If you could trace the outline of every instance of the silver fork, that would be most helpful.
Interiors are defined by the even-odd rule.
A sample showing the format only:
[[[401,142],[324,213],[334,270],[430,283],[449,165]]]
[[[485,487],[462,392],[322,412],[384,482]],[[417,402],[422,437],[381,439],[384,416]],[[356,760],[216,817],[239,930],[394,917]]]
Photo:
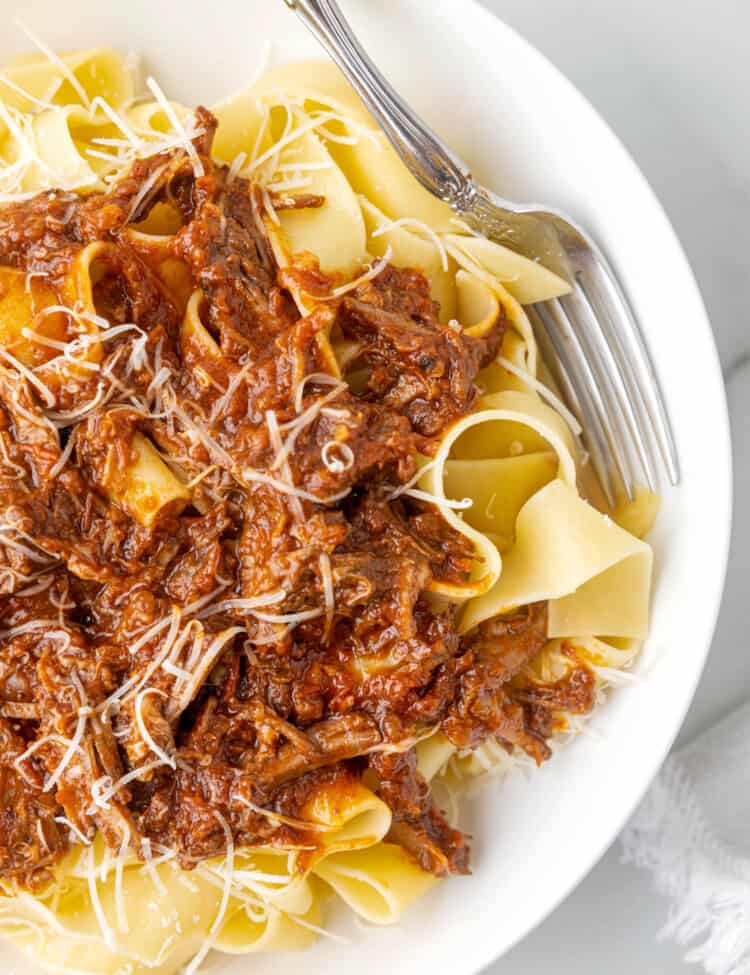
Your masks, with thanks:
[[[340,67],[413,175],[429,191],[447,203],[470,228],[541,263],[565,278],[572,287],[569,295],[527,307],[543,355],[567,403],[580,422],[591,462],[611,505],[623,491],[631,499],[638,484],[657,490],[659,457],[672,484],[679,484],[680,474],[676,446],[662,391],[638,321],[611,267],[596,243],[572,219],[553,209],[508,201],[475,182],[469,169],[415,113],[384,78],[353,33],[335,0],[285,0]]]

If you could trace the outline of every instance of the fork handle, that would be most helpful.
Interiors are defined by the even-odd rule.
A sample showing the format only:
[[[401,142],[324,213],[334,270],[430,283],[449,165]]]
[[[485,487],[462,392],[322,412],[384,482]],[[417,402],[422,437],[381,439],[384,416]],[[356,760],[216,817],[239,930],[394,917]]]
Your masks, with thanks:
[[[572,277],[566,250],[554,225],[554,214],[547,210],[546,219],[539,219],[537,212],[541,208],[532,204],[514,204],[476,184],[469,168],[409,106],[393,88],[372,61],[354,34],[335,0],[285,0],[337,64],[381,127],[397,153],[415,178],[431,193],[448,204],[473,229],[544,265],[570,282]]]
[[[379,124],[401,158],[420,183],[430,192],[450,205],[459,213],[471,210],[478,190],[467,165],[449,149],[427,124],[419,118],[394,89],[371,60],[352,31],[335,0],[285,0],[334,60]]]

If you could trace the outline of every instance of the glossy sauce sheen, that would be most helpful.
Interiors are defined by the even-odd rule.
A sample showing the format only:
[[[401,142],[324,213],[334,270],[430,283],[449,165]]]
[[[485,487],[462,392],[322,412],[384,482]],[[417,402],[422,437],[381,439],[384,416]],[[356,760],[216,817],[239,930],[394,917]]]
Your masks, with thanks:
[[[534,604],[459,637],[454,608],[429,596],[430,582],[467,580],[473,554],[432,505],[394,492],[416,474],[416,454],[431,456],[445,427],[474,408],[476,372],[496,356],[507,324],[501,316],[482,340],[441,325],[422,272],[391,267],[339,299],[323,300],[339,282],[323,275],[309,254],[279,269],[264,228],[262,192],[209,159],[214,119],[199,109],[203,133],[196,144],[205,173],[197,179],[184,151],[141,161],[106,194],[82,198],[52,192],[0,210],[0,265],[43,275],[62,303],[72,270],[87,244],[103,242],[92,284],[96,313],[111,325],[137,325],[105,341],[98,369],[49,367],[43,377],[55,400],[53,407],[8,361],[0,364],[0,511],[5,527],[0,548],[0,880],[41,886],[71,841],[63,816],[89,839],[99,830],[117,851],[127,830],[134,850],[144,837],[176,850],[184,868],[224,851],[227,841],[216,812],[230,825],[236,845],[316,843],[320,836],[262,816],[245,802],[297,818],[320,783],[365,780],[393,810],[392,834],[428,872],[467,872],[468,840],[448,824],[416,767],[415,739],[434,727],[463,749],[492,737],[544,760],[558,711],[586,712],[593,702],[594,676],[582,665],[557,684],[544,684],[519,673],[546,642],[546,605]],[[189,488],[190,497],[160,507],[146,525],[121,502],[139,438],[146,438]],[[175,606],[180,633],[191,624],[181,661],[194,649],[200,680],[187,699],[180,699],[181,675],[152,664],[167,639]],[[295,623],[265,619],[232,604],[192,625],[190,605],[254,598],[276,592],[285,595],[260,611],[276,617],[304,613]],[[299,433],[285,464],[278,465],[270,412],[281,430],[326,395],[327,403]],[[332,373],[327,339],[357,347],[341,389],[311,378],[295,404],[301,379]],[[159,203],[169,205],[180,226],[168,242],[129,233]],[[197,288],[202,296],[200,314],[215,355],[182,328],[187,299]],[[52,788],[44,788],[83,719],[81,742]],[[102,401],[81,420],[60,421],[59,415],[96,399],[104,375]],[[273,198],[276,208],[321,206],[319,197]],[[139,767],[139,773],[104,803],[91,798]],[[130,694],[106,710],[102,703],[128,681],[147,695]],[[289,289],[304,290],[315,309],[301,318]],[[289,481],[320,502],[278,490]],[[137,194],[161,166],[162,171],[134,211]],[[68,462],[58,464],[70,437],[76,438]],[[216,636],[236,627],[213,657]],[[275,485],[245,477],[248,471],[274,478]],[[333,611],[325,601],[326,577],[333,587]],[[42,738],[41,746],[19,764],[18,756]],[[159,761],[141,727],[170,763]],[[44,418],[56,414],[58,433]]]

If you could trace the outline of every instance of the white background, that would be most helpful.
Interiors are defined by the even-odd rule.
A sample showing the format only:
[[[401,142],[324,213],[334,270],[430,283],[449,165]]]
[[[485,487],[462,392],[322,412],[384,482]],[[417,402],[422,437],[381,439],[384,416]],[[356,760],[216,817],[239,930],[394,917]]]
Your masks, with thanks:
[[[747,637],[750,584],[750,519],[747,502],[750,491],[750,4],[743,0],[485,0],[485,5],[539,48],[579,87],[624,141],[661,199],[685,247],[708,306],[725,373],[733,425],[735,468],[735,518],[728,584],[716,637],[707,668],[679,741],[686,741],[750,696],[750,648]],[[684,950],[656,939],[667,912],[665,902],[651,891],[648,875],[620,863],[617,842],[575,892],[521,944],[487,970],[486,975],[680,975],[697,970],[683,960]]]

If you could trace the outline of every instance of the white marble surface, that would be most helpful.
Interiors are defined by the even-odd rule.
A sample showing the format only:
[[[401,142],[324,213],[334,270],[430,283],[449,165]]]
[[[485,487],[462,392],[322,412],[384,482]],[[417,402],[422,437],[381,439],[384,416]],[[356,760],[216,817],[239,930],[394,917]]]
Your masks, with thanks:
[[[746,503],[750,490],[750,125],[750,4],[742,0],[485,0],[486,5],[538,47],[583,91],[627,145],[661,199],[685,247],[708,306],[725,373],[733,428],[735,467],[735,516],[728,582],[718,628],[707,667],[679,740],[686,741],[750,696],[750,656],[747,645],[747,601],[750,572],[750,518]],[[488,969],[486,975],[632,975],[677,975],[693,970],[678,947],[656,941],[665,916],[665,902],[651,891],[646,874],[620,863],[617,842],[572,895],[520,945]]]

